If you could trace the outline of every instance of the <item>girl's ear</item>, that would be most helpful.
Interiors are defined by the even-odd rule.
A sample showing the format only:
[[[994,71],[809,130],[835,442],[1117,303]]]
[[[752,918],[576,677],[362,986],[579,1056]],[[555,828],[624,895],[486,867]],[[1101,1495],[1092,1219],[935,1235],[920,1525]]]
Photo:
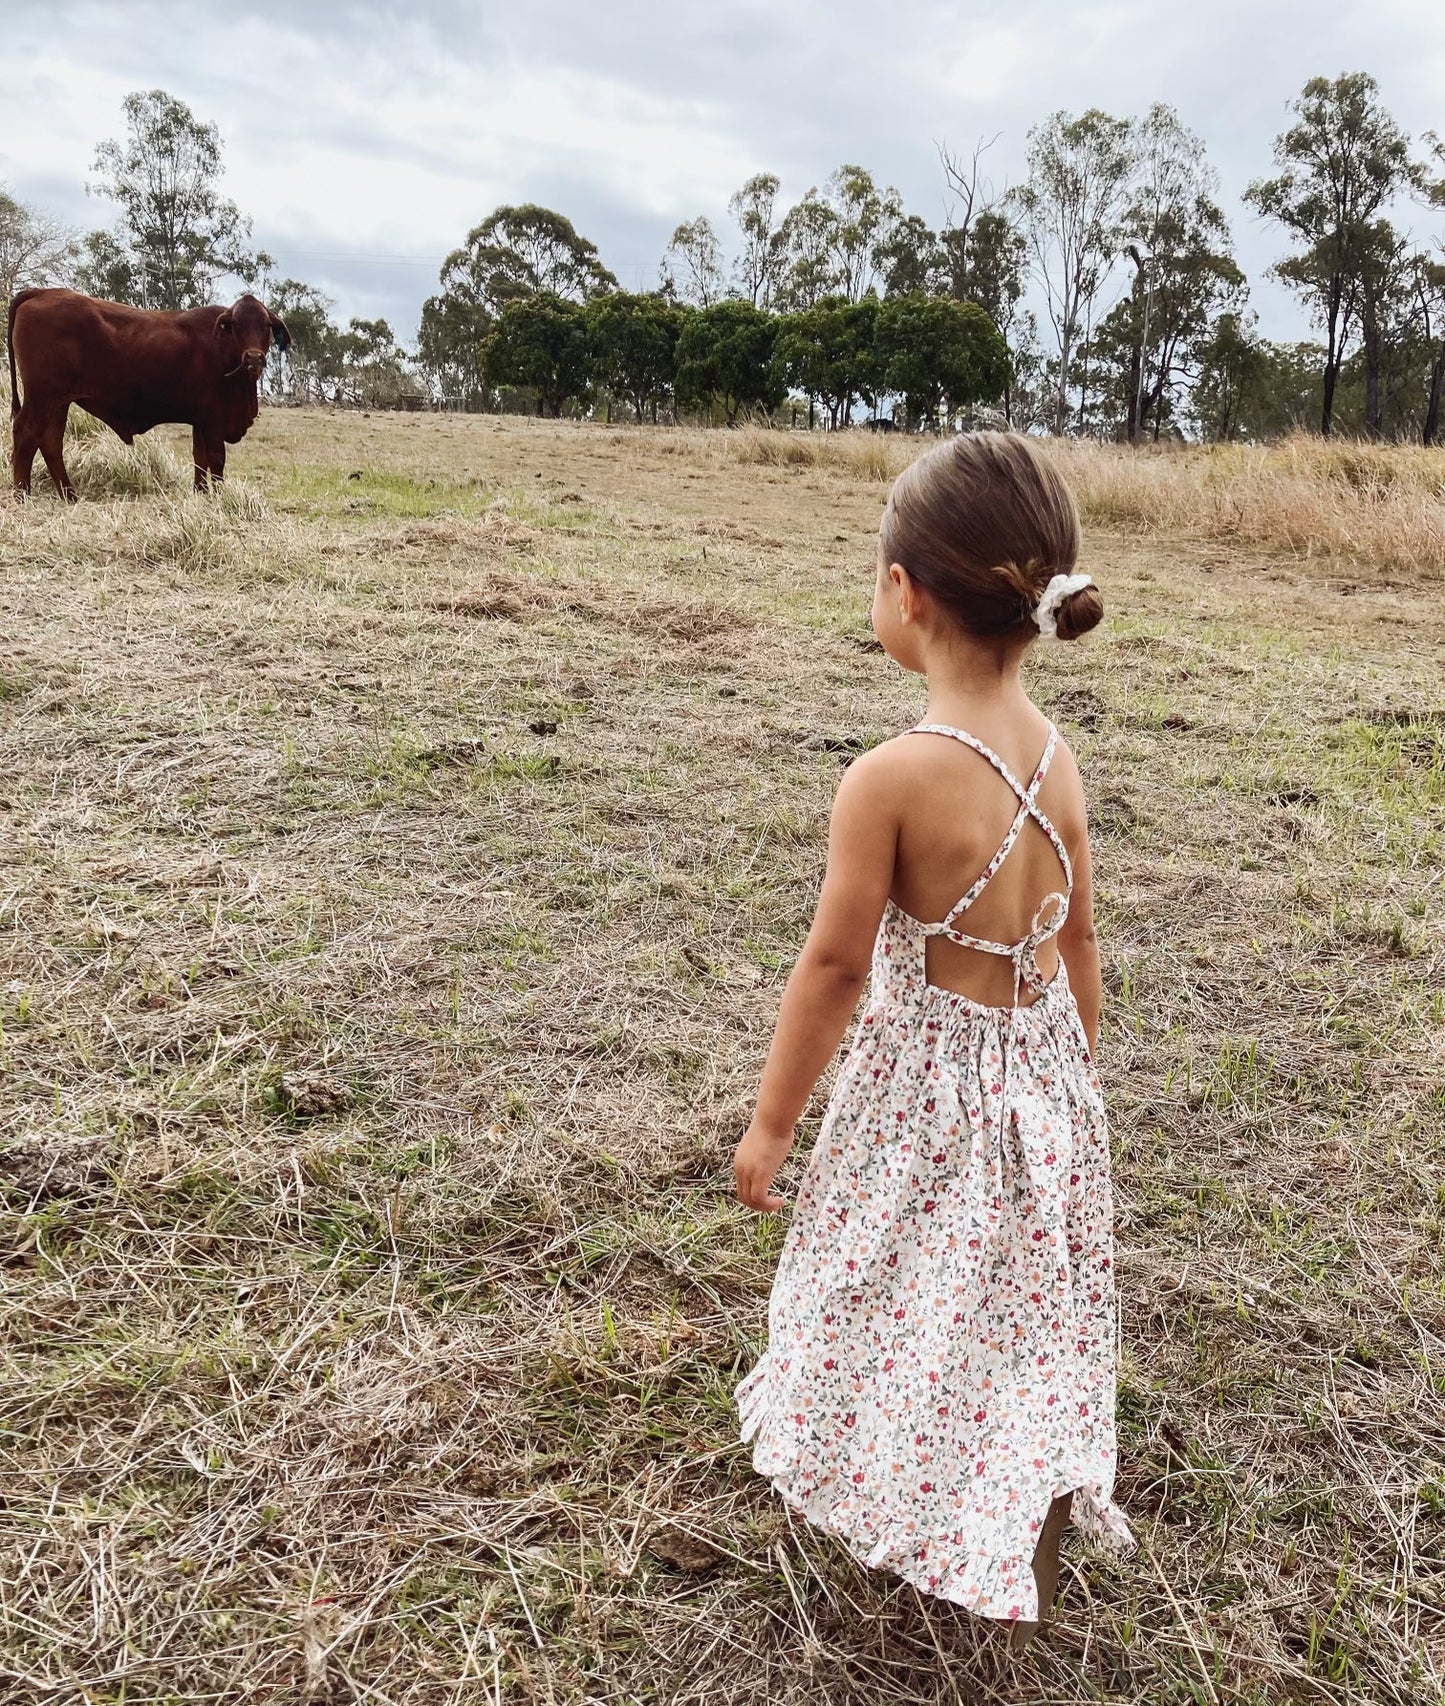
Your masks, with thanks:
[[[902,564],[894,563],[888,566],[888,576],[897,596],[900,619],[905,623],[916,621],[920,612],[920,590]]]

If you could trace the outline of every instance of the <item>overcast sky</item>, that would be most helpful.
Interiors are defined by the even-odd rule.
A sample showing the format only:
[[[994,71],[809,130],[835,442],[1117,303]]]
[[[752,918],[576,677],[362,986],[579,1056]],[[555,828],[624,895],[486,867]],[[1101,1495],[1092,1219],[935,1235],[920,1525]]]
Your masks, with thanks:
[[[352,0],[224,0],[205,8],[163,0],[11,0],[4,26],[5,79],[0,94],[0,184],[83,228],[110,222],[110,206],[84,193],[96,142],[123,131],[121,100],[133,88],[164,87],[221,129],[228,193],[253,220],[255,238],[287,274],[318,284],[336,300],[340,317],[383,314],[408,338],[444,255],[499,202],[540,201],[570,216],[627,288],[651,288],[671,228],[704,211],[722,229],[729,195],[755,170],[777,171],[791,200],[845,161],[865,165],[932,224],[946,214],[936,143],[963,149],[998,132],[987,166],[998,188],[1021,177],[1028,126],[1054,110],[1098,106],[1125,117],[1163,99],[1204,139],[1267,335],[1305,335],[1293,300],[1262,277],[1283,242],[1241,205],[1243,186],[1269,168],[1272,139],[1288,123],[1288,104],[1308,77],[1366,69],[1407,131],[1445,130],[1445,0],[1010,0],[1005,4],[919,0],[603,0]],[[1424,212],[1407,215],[1423,236],[1432,223]]]

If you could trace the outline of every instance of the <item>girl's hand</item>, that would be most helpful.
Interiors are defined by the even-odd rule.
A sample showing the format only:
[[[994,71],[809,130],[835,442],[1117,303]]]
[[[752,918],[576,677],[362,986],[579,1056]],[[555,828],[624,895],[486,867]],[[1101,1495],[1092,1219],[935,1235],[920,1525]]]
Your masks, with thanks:
[[[784,1206],[784,1199],[772,1193],[773,1181],[793,1147],[794,1135],[792,1128],[780,1131],[763,1127],[755,1117],[736,1149],[734,1164],[737,1195],[744,1204],[756,1212],[774,1213]]]

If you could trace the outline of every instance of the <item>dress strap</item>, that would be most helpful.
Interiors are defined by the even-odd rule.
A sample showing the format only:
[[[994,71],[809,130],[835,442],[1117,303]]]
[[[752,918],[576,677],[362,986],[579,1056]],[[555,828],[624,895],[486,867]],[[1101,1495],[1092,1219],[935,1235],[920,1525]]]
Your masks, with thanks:
[[[964,730],[938,723],[921,723],[908,732],[941,735],[958,741],[975,751],[993,767],[1018,798],[1020,806],[1003,842],[975,883],[950,911],[944,921],[945,929],[977,899],[1012,850],[1025,821],[1032,818],[1047,836],[1063,867],[1067,895],[1073,887],[1072,862],[1061,837],[1052,823],[1037,804],[1037,796],[1055,755],[1059,738],[1056,726],[1050,721],[1044,750],[1026,788],[994,750]]]
[[[957,740],[979,754],[995,769],[1016,795],[1020,806],[1002,844],[974,884],[940,923],[920,925],[923,935],[943,935],[962,947],[1010,959],[1013,976],[1012,1012],[1008,1047],[1004,1052],[999,1088],[1000,1138],[1010,1118],[1008,1088],[1010,1057],[1022,1038],[1020,999],[1025,985],[1041,996],[1047,988],[1038,960],[1039,949],[1062,930],[1067,919],[1073,883],[1072,864],[1061,837],[1037,803],[1037,796],[1057,749],[1058,731],[1051,721],[1044,750],[1026,788],[993,749],[964,730],[933,722],[916,725],[909,733],[939,734]],[[1008,945],[974,937],[955,928],[955,921],[976,900],[1011,851],[1025,822],[1031,817],[1049,838],[1066,876],[1064,891],[1047,893],[1035,911],[1028,933],[1019,941]]]

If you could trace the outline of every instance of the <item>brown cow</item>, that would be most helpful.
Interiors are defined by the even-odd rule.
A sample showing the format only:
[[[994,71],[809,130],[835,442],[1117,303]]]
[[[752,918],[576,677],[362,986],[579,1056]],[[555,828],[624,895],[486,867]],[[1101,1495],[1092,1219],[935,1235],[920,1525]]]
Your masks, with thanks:
[[[11,390],[13,477],[18,494],[29,494],[34,457],[38,449],[57,489],[71,503],[77,498],[63,461],[63,436],[69,406],[76,403],[104,422],[126,443],[164,421],[192,425],[196,490],[223,477],[227,444],[239,443],[258,415],[257,387],[273,338],[283,352],[291,342],[284,323],[248,292],[230,308],[208,307],[179,312],[148,311],[88,297],[66,289],[29,289],[20,291],[9,305],[8,338]]]

